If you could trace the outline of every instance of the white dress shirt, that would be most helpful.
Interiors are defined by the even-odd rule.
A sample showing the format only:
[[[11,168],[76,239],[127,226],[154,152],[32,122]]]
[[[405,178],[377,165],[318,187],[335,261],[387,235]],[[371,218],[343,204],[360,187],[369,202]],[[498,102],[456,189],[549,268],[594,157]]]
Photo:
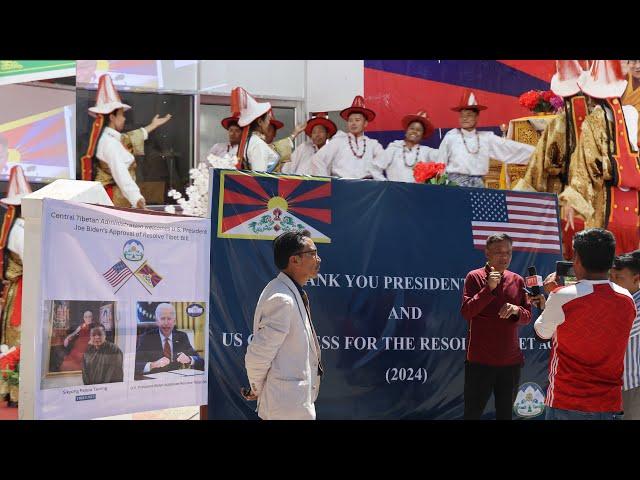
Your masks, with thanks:
[[[413,172],[413,168],[417,162],[436,162],[438,159],[438,150],[422,145],[416,145],[411,149],[407,148],[404,140],[398,140],[390,143],[387,147],[384,154],[376,159],[373,164],[373,175],[374,179],[415,183]]]
[[[526,164],[535,148],[534,146],[499,137],[492,132],[460,129],[451,129],[444,137],[439,147],[438,161],[447,165],[446,172],[477,176],[483,176],[489,173],[490,157],[505,163],[520,164]]]
[[[291,156],[291,160],[283,165],[282,169],[282,173],[304,175],[312,175],[311,166],[311,159],[318,149],[311,141],[307,141],[295,149]]]
[[[100,160],[105,162],[109,167],[112,177],[126,199],[130,202],[132,207],[136,206],[139,200],[143,198],[139,187],[130,175],[128,170],[131,164],[135,161],[135,157],[125,148],[121,141],[121,134],[115,130],[109,127],[105,127],[98,143],[96,153],[96,157]],[[146,129],[142,128],[145,141],[149,137]]]
[[[369,176],[373,177],[373,162],[384,155],[384,149],[378,141],[363,135],[356,138],[353,134],[340,131],[331,139],[331,141],[310,158],[312,174],[318,176],[333,176],[342,178],[361,179]],[[352,148],[358,156],[364,154],[360,159],[353,153]]]

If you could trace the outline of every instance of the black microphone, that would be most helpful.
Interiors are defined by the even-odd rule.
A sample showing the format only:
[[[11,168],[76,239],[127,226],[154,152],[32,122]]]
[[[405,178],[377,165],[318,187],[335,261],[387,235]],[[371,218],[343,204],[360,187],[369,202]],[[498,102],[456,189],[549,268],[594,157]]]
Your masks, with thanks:
[[[526,287],[528,287],[531,291],[533,296],[537,296],[541,294],[541,287],[543,286],[542,281],[542,277],[538,275],[535,266],[529,266],[528,269],[528,275],[525,280]]]

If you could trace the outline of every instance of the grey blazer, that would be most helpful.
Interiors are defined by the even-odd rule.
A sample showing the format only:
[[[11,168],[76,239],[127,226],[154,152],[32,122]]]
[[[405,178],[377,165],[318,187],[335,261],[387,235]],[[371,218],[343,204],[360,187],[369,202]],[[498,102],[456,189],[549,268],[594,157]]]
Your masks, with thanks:
[[[259,297],[254,316],[253,334],[244,359],[249,381],[254,392],[258,397],[258,416],[263,419],[316,419],[314,403],[318,394],[321,378],[317,375],[320,356],[320,349],[317,339],[313,334],[303,301],[294,282],[282,272],[267,285]]]

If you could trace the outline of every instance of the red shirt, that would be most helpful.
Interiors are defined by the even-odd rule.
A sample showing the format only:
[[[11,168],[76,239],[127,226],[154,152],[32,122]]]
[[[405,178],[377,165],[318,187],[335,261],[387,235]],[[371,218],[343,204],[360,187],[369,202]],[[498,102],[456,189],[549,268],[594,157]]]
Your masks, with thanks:
[[[492,366],[511,366],[524,364],[524,357],[519,345],[518,326],[527,325],[531,320],[531,306],[524,291],[525,283],[523,278],[518,274],[505,270],[498,286],[492,292],[485,283],[489,270],[486,266],[468,273],[464,283],[463,300],[461,311],[462,316],[467,320],[469,327],[467,338],[467,361]],[[520,315],[513,315],[505,319],[498,316],[499,311],[505,303],[510,303],[519,307]]]
[[[552,338],[552,349],[549,370],[549,385],[545,401],[546,405],[556,408],[589,412],[616,412],[622,410],[622,394],[624,359],[631,328],[636,315],[635,302],[627,290],[606,280],[581,280],[578,284],[557,289],[549,296],[544,312],[535,322],[536,333],[542,338]]]

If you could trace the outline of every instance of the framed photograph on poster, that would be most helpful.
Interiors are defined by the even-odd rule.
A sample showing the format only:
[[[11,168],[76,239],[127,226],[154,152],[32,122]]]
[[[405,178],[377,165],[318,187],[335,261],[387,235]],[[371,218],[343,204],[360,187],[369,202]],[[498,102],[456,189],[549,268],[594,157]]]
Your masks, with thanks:
[[[121,341],[118,330],[117,305],[112,301],[85,301],[51,300],[46,302],[45,313],[48,317],[46,323],[48,330],[44,347],[42,378],[42,389],[64,386],[92,385],[99,383],[107,383],[122,382],[123,360],[122,348],[118,345]]]
[[[136,306],[137,318],[137,341],[134,380],[143,380],[167,378],[164,374],[169,372],[178,375],[187,376],[204,375],[204,366],[205,346],[206,302],[170,302],[137,302]]]

